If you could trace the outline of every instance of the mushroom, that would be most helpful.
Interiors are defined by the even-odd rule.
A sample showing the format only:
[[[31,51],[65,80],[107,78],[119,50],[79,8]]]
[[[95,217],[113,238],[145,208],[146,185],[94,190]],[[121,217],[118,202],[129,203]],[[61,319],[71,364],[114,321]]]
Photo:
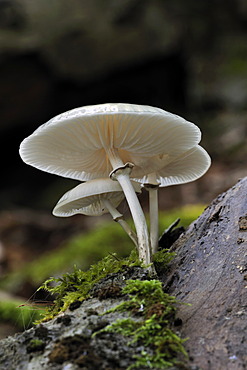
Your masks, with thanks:
[[[24,162],[47,172],[84,181],[109,175],[120,183],[130,208],[137,234],[139,249],[139,256],[147,265],[151,260],[149,239],[145,217],[132,185],[129,177],[142,177],[147,174],[159,170],[162,160],[169,160],[170,156],[178,156],[196,145],[200,140],[201,135],[198,127],[182,118],[158,108],[128,104],[111,104],[106,104],[77,108],[57,116],[38,128],[33,134],[22,141],[20,148],[20,154]]]
[[[141,179],[135,179],[135,181],[140,181],[149,192],[150,222],[150,238],[152,253],[156,252],[158,248],[158,240],[159,236],[158,223],[158,188],[173,185],[183,184],[194,181],[204,175],[209,168],[211,163],[210,157],[204,148],[196,144],[196,146],[176,157],[169,162],[165,161],[164,167],[155,172],[149,174]]]
[[[119,183],[107,178],[103,178],[99,179],[96,179],[80,184],[67,192],[62,196],[53,210],[53,215],[60,217],[68,217],[77,214],[82,214],[90,216],[99,216],[109,212],[111,215],[114,221],[118,222],[135,244],[138,247],[136,235],[125,220],[124,221],[123,216],[116,208],[124,200],[124,194]],[[136,192],[141,193],[141,185],[134,182],[132,184]]]

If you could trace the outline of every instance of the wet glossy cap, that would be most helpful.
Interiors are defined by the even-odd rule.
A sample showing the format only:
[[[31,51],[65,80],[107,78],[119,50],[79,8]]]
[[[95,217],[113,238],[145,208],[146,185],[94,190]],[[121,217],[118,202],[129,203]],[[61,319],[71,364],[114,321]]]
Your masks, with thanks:
[[[176,115],[154,107],[130,104],[114,103],[91,106],[80,107],[56,116],[40,127],[31,135],[22,141],[20,148],[20,155],[24,162],[39,169],[62,176],[85,181],[95,178],[108,176],[112,169],[111,165],[107,156],[107,150],[112,147],[117,151],[124,164],[130,162],[134,164],[131,177],[141,177],[153,171],[160,169],[161,160],[175,157],[185,152],[199,143],[201,136],[199,128],[195,125]]]

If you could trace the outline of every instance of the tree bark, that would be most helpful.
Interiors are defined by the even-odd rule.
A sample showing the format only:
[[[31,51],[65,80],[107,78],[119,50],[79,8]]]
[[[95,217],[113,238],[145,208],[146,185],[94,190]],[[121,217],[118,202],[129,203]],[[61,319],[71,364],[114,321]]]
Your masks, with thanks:
[[[247,242],[246,234],[247,228],[247,176],[226,192],[218,196],[204,212],[174,244],[172,248],[177,254],[175,259],[171,262],[169,273],[163,278],[167,291],[184,303],[191,304],[181,306],[178,314],[182,321],[181,330],[182,336],[189,338],[185,345],[189,353],[191,362],[201,369],[210,370],[224,369],[235,370],[246,369],[247,363],[247,345],[246,341],[247,329]]]
[[[179,305],[177,324],[182,337],[188,337],[185,346],[189,354],[189,364],[184,368],[208,370],[238,370],[246,369],[247,359],[247,345],[245,340],[247,332],[246,308],[247,296],[247,243],[246,239],[247,223],[247,176],[226,192],[217,197],[198,219],[173,243],[171,250],[176,252],[176,256],[166,269],[166,273],[160,277],[167,292],[177,297],[182,302],[191,305]],[[124,313],[114,313],[103,317],[99,314],[121,302],[121,298],[98,299],[94,297],[83,302],[79,308],[75,307],[62,316],[17,335],[0,341],[0,367],[11,369],[30,369],[34,370],[49,369],[126,369],[133,361],[133,355],[139,355],[144,348],[139,345],[128,345],[129,340],[117,334],[108,333],[100,337],[91,337],[94,332],[119,318],[124,318]],[[148,272],[139,268],[128,273],[120,273],[110,277],[108,283],[114,281],[122,282],[129,278],[146,279]]]

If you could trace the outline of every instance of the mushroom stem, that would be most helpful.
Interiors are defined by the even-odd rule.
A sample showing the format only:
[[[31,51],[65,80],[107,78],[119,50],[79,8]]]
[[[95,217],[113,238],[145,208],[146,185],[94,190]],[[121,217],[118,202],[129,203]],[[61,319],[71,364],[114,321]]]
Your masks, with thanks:
[[[111,179],[118,181],[121,186],[126,198],[134,223],[137,235],[138,245],[139,258],[146,264],[151,264],[151,254],[148,231],[146,222],[144,214],[134,189],[131,183],[129,176],[134,165],[130,163],[124,164],[118,153],[117,149],[113,148],[105,148],[108,158],[112,166],[113,170],[109,175]]]
[[[129,174],[124,174],[125,170],[117,170],[115,175],[123,190],[131,212],[135,226],[138,240],[139,254],[140,259],[146,264],[151,264],[151,257],[148,232],[145,218],[141,207],[128,175]]]
[[[120,184],[122,188],[129,206],[132,215],[136,230],[137,235],[138,243],[139,258],[146,264],[151,264],[151,257],[149,241],[149,237],[148,233],[147,226],[144,214],[137,197],[132,185],[129,177],[130,169],[128,164],[115,170],[110,174],[111,178],[116,179]]]
[[[159,226],[158,205],[158,186],[152,187],[153,186],[146,188],[148,190],[149,194],[149,203],[150,223],[150,240],[152,252],[152,254],[156,253],[158,249],[159,231]]]
[[[156,178],[156,173],[152,173],[148,175],[148,183],[144,185],[145,189],[149,192],[149,203],[150,225],[150,239],[152,254],[156,253],[158,251],[159,231],[159,223],[158,202],[158,193],[159,183]]]
[[[134,243],[137,248],[138,248],[138,244],[136,235],[135,233],[128,224],[123,218],[123,216],[112,204],[109,200],[105,199],[103,201],[104,205],[112,216],[113,220],[119,223],[119,224],[125,231],[130,238]]]

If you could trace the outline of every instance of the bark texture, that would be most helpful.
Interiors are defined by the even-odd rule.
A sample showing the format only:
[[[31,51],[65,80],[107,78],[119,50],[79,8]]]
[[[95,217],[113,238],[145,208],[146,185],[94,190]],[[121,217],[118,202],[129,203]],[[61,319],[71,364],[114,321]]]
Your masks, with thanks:
[[[197,220],[173,243],[172,248],[177,254],[161,277],[166,291],[175,296],[181,301],[191,305],[181,305],[178,312],[177,324],[182,337],[189,337],[185,345],[190,357],[185,369],[220,370],[239,370],[246,369],[247,359],[246,335],[247,331],[246,309],[247,287],[247,243],[246,239],[247,223],[247,177],[226,192],[217,197]],[[104,316],[98,314],[116,305],[121,301],[121,297],[98,298],[94,288],[93,297],[72,310],[68,310],[65,315],[32,329],[0,341],[0,367],[11,369],[67,369],[125,369],[133,363],[133,355],[139,355],[143,349],[139,344],[128,346],[128,340],[120,335],[107,333],[101,336],[92,337],[93,333],[119,318],[124,318],[123,313],[114,313]],[[117,274],[108,278],[103,284],[122,283],[127,279],[134,278],[144,280],[148,278],[147,271],[138,268],[131,271]]]
[[[201,369],[214,370],[221,369],[238,370],[247,368],[247,345],[246,341],[247,329],[247,242],[246,234],[247,228],[247,178],[244,178],[226,192],[218,196],[204,212],[174,244],[171,248],[178,253],[170,266],[170,270],[164,281],[170,294],[175,295],[181,302],[192,304],[180,307],[179,316],[182,321],[181,332],[183,337],[189,337],[186,347],[191,357],[191,361]]]

